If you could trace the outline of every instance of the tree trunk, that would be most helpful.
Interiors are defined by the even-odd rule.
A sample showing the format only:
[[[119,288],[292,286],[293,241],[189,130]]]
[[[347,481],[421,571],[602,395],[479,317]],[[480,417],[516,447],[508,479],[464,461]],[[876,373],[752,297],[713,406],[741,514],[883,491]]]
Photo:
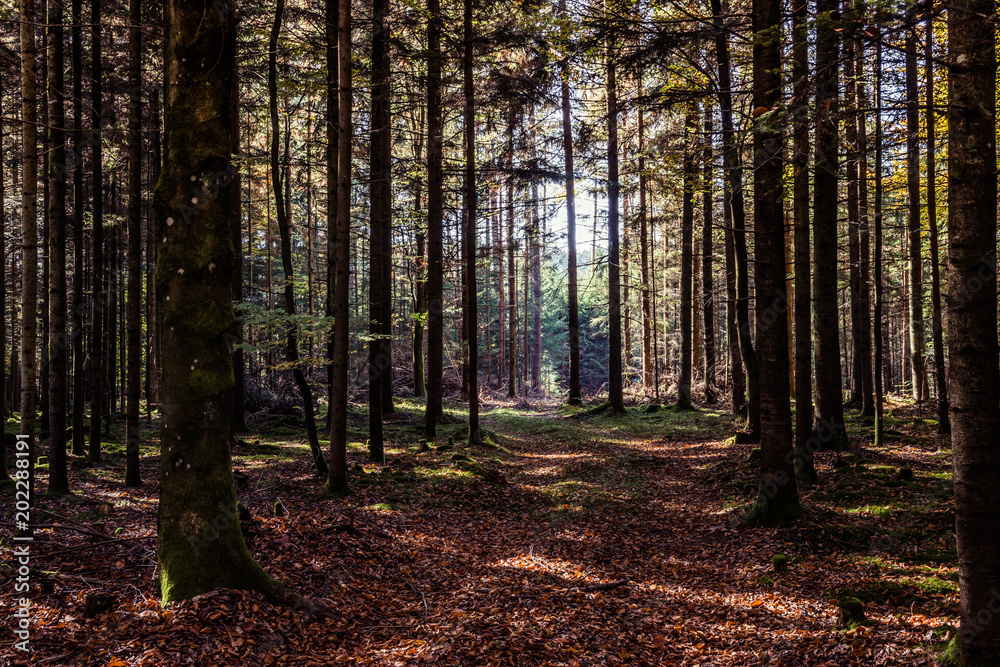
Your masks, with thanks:
[[[724,204],[723,208],[724,224],[724,246],[726,270],[726,290],[727,296],[726,309],[730,375],[731,399],[733,414],[744,419],[747,418],[746,383],[740,351],[739,336],[736,313],[737,295],[733,223],[732,225],[731,191],[728,182],[724,180]]]
[[[780,24],[780,0],[753,0],[753,102],[755,120],[753,126],[754,172],[755,273],[757,349],[760,362],[761,474],[758,498],[746,521],[751,524],[778,525],[787,523],[801,515],[794,472],[789,386],[786,277],[784,248],[785,242],[782,148],[780,120],[781,75],[780,46],[776,38],[761,38],[774,33]]]
[[[705,144],[702,173],[703,191],[703,219],[701,243],[702,259],[702,307],[704,358],[705,403],[709,405],[716,404],[715,382],[716,368],[716,350],[714,321],[713,246],[713,189],[712,185],[713,165],[712,139],[713,129],[710,105],[706,103],[704,111]]]
[[[516,294],[514,222],[514,211],[513,200],[514,188],[513,175],[514,127],[515,113],[512,108],[509,112],[507,131],[507,163],[508,167],[507,188],[507,215],[508,263],[508,353],[509,357],[508,372],[508,397],[513,398],[516,394]]]
[[[430,440],[436,439],[436,424],[442,412],[443,349],[444,339],[443,266],[443,166],[442,69],[441,36],[443,24],[439,0],[427,0],[428,20],[427,30],[428,50],[427,79],[427,130],[428,134],[427,153],[428,190],[427,209],[427,302],[428,355],[427,395],[425,426],[425,436]]]
[[[73,246],[74,252],[73,307],[71,314],[73,377],[72,450],[74,455],[81,456],[85,453],[83,425],[85,391],[84,384],[83,318],[86,307],[84,301],[84,210],[82,115],[83,108],[82,89],[83,72],[82,55],[82,0],[72,0],[71,19],[72,31],[73,116],[72,149],[73,189],[74,204],[73,209]]]
[[[386,315],[390,308],[386,301],[386,294],[391,278],[385,270],[386,235],[391,236],[391,132],[388,47],[388,32],[385,23],[389,8],[389,0],[374,0],[373,8],[370,155],[370,189],[369,288],[369,357],[368,364],[369,386],[369,457],[374,462],[384,462],[383,424],[383,395],[386,376],[391,372],[391,350],[388,338],[390,322]]]
[[[127,315],[126,457],[125,487],[138,487],[141,483],[140,458],[140,429],[141,343],[141,263],[142,259],[141,188],[141,74],[141,0],[129,0],[129,74],[128,143],[128,195],[127,214],[128,236]]]
[[[5,424],[8,417],[7,401],[9,396],[6,386],[7,371],[6,366],[7,305],[6,244],[5,221],[0,221],[0,424]],[[7,449],[5,441],[0,446],[0,489],[10,486],[12,482],[7,465]],[[5,180],[3,146],[0,140],[0,212],[5,211]],[[2,80],[0,80],[0,118],[3,118],[3,95],[4,89]],[[73,285],[81,283],[78,276]],[[14,354],[12,350],[12,362]]]
[[[568,325],[569,347],[569,390],[568,401],[569,405],[581,405],[580,354],[576,229],[575,182],[568,58],[560,61],[561,83],[562,127],[566,186],[568,275]],[[559,0],[559,12],[566,14],[566,0]],[[640,175],[640,189],[644,183],[644,176]],[[642,113],[640,109],[640,129],[642,126]],[[640,173],[643,169],[640,156]],[[642,149],[640,140],[640,155]]]
[[[36,433],[36,402],[37,300],[38,279],[37,272],[38,257],[37,238],[37,190],[38,178],[36,54],[35,31],[35,0],[20,0],[21,84],[22,114],[22,241],[21,264],[22,269],[21,296],[21,417],[19,433],[29,436],[29,458],[34,461],[34,440]],[[33,473],[28,482],[32,496],[34,489]]]
[[[244,332],[243,312],[237,307],[235,324],[231,333],[232,349],[234,369],[233,410],[233,433],[245,433],[250,430],[246,422],[245,391],[246,361],[243,348],[238,344],[243,343]],[[241,177],[240,171],[237,167],[232,174],[233,183],[230,192],[229,210],[230,230],[234,251],[233,281],[234,303],[243,304],[243,280],[244,258],[242,239],[242,222]],[[234,63],[231,97],[231,132],[233,151],[236,155],[241,155],[241,138],[239,118],[240,102],[240,84],[238,63]],[[248,200],[248,219],[250,204]]]
[[[478,185],[476,180],[475,107],[473,69],[473,13],[472,0],[463,0],[463,68],[465,151],[465,218],[466,226],[463,233],[465,254],[466,286],[465,300],[467,313],[468,369],[469,430],[468,439],[469,444],[480,444],[479,421],[478,368],[478,314],[476,264],[477,248],[477,193]]]
[[[624,412],[622,367],[622,340],[619,223],[619,192],[618,119],[616,73],[616,58],[611,41],[606,44],[606,98],[608,118],[608,136],[607,149],[608,171],[608,222],[609,310],[609,405],[614,412]],[[610,10],[610,0],[605,7]]]
[[[749,284],[744,202],[741,159],[732,116],[733,109],[728,34],[725,29],[721,5],[721,0],[711,0],[719,81],[718,89],[723,147],[723,167],[730,190],[728,209],[732,220],[736,299],[735,308],[735,322],[738,335],[740,353],[746,373],[749,440],[759,438],[760,428],[759,377],[759,365],[752,341],[749,317]]]
[[[269,42],[268,81],[271,128],[271,140],[270,163],[281,246],[282,267],[284,275],[283,286],[285,309],[293,321],[287,322],[286,345],[286,360],[292,367],[293,377],[303,401],[306,426],[310,449],[317,473],[326,478],[329,470],[319,445],[311,390],[299,360],[297,326],[294,321],[296,311],[289,214],[290,202],[286,202],[283,190],[282,171],[279,164],[279,140],[280,134],[277,105],[277,48],[285,0],[278,0]]]
[[[925,350],[923,315],[923,287],[921,245],[920,177],[919,162],[919,105],[915,24],[907,27],[905,46],[905,74],[907,107],[906,116],[907,132],[906,147],[907,151],[908,243],[909,317],[910,362],[913,398],[918,402],[926,398],[923,389],[925,374],[924,354]]]
[[[642,350],[642,383],[645,391],[654,386],[654,317],[651,302],[650,254],[649,249],[650,237],[647,198],[647,181],[645,151],[645,127],[643,110],[640,106],[637,110],[638,120],[638,139],[639,235],[641,269],[640,273],[643,345]],[[641,97],[642,91],[640,82],[639,94]]]
[[[792,35],[793,43],[792,80],[795,103],[791,111],[794,120],[793,183],[794,270],[795,274],[793,315],[794,325],[794,385],[795,401],[794,444],[796,455],[795,474],[808,482],[817,479],[813,458],[814,446],[810,446],[813,420],[812,385],[812,345],[810,287],[810,232],[809,117],[808,12],[806,0],[796,0],[792,6],[793,28]]]
[[[814,428],[822,448],[835,451],[846,450],[849,445],[843,415],[842,380],[839,334],[837,279],[837,214],[838,192],[837,157],[838,152],[837,97],[839,54],[839,0],[819,0],[817,7],[816,121],[813,238],[813,290],[815,345],[816,411]]]
[[[88,458],[94,462],[100,461],[102,444],[101,423],[104,413],[104,350],[105,342],[103,321],[106,299],[104,288],[103,193],[103,162],[102,141],[103,85],[101,11],[101,0],[91,0],[92,47],[91,122],[90,138],[92,143],[91,167],[92,171],[92,294],[90,342],[89,346],[91,383],[90,428],[88,448]]]
[[[232,307],[232,251],[229,235],[227,188],[230,182],[231,135],[229,122],[231,81],[235,51],[234,12],[217,12],[205,2],[171,2],[168,6],[167,87],[165,121],[166,160],[154,197],[158,220],[157,293],[162,297],[164,372],[158,546],[159,581],[163,603],[184,599],[218,588],[255,589],[274,595],[281,586],[262,571],[247,551],[238,521],[229,445],[232,402],[232,358],[225,339],[235,317]]]
[[[929,235],[930,268],[931,278],[932,338],[935,374],[935,389],[937,404],[938,434],[950,434],[948,387],[944,356],[939,255],[937,219],[935,154],[936,146],[934,96],[933,31],[933,14],[928,12],[926,23],[925,69],[927,141],[927,172],[926,205]]]
[[[948,344],[951,367],[952,438],[961,625],[950,654],[959,655],[959,665],[1000,665],[1000,615],[993,613],[1000,581],[1000,541],[996,528],[1000,519],[1000,496],[997,492],[997,480],[1000,475],[1000,377],[997,340],[997,153],[993,139],[996,130],[995,93],[996,54],[993,22],[982,18],[996,12],[992,3],[981,0],[967,0],[950,5],[948,15],[949,58],[948,150],[949,272]]]
[[[860,339],[861,405],[861,417],[871,418],[875,413],[873,388],[872,341],[870,299],[870,250],[868,178],[868,163],[867,130],[865,111],[868,103],[865,83],[864,62],[864,43],[858,30],[853,36],[856,51],[855,72],[857,83],[856,91],[858,112],[856,119],[857,127],[858,159],[857,164],[859,189],[860,283],[859,306]]]
[[[845,36],[844,42],[845,94],[846,105],[845,122],[845,139],[846,161],[849,264],[849,291],[848,298],[851,321],[852,354],[850,358],[852,372],[849,404],[861,409],[863,401],[862,337],[861,282],[861,252],[860,229],[861,221],[860,198],[860,157],[858,143],[858,122],[859,114],[857,88],[858,84],[857,69],[859,62],[856,39],[852,33]],[[846,6],[849,18],[854,19],[849,1]]]
[[[49,279],[48,283],[49,307],[48,365],[49,393],[42,399],[48,401],[49,467],[49,493],[69,493],[66,453],[67,348],[66,326],[66,174],[63,21],[63,8],[60,0],[49,0],[47,10],[48,103],[49,113],[48,142],[49,146],[48,175],[49,188],[48,235]]]
[[[692,409],[691,394],[692,370],[691,366],[692,348],[692,306],[693,258],[692,251],[693,229],[693,205],[695,173],[694,152],[693,144],[696,127],[695,110],[690,106],[687,110],[684,131],[683,168],[683,192],[681,234],[680,301],[680,315],[681,343],[677,406],[686,409]]]
[[[875,196],[873,267],[874,302],[873,307],[873,320],[877,328],[874,334],[873,368],[875,413],[875,426],[872,444],[877,447],[884,445],[883,391],[884,381],[884,363],[883,356],[886,326],[883,321],[882,238],[883,211],[882,207],[883,187],[882,183],[883,161],[882,122],[882,42],[876,38],[875,83],[875,162],[874,166]]]
[[[352,115],[353,93],[351,82],[351,0],[326,0],[325,6],[328,78],[327,83],[328,94],[332,92],[334,72],[337,78],[338,96],[328,96],[327,114],[329,126],[328,156],[333,157],[336,149],[336,197],[328,190],[328,233],[333,233],[332,254],[327,258],[332,267],[327,273],[332,279],[331,313],[334,319],[331,350],[330,437],[330,468],[326,488],[326,496],[337,497],[348,493],[346,454],[349,365],[349,324],[350,212]],[[335,136],[333,120],[334,111],[337,119]],[[337,43],[337,55],[335,59],[332,46]],[[335,202],[335,213],[329,210]]]

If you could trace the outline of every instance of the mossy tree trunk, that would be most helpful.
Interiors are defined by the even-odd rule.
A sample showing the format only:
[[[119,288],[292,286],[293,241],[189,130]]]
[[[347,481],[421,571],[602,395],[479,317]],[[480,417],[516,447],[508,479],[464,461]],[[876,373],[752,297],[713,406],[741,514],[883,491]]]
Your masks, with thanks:
[[[172,0],[167,4],[166,97],[164,124],[165,160],[154,198],[157,222],[158,256],[156,280],[163,326],[163,395],[158,550],[162,602],[184,599],[217,588],[256,589],[272,595],[280,588],[254,561],[245,547],[238,519],[230,453],[233,367],[226,336],[235,319],[232,303],[233,251],[229,230],[228,193],[231,177],[230,93],[235,51],[235,14],[233,5],[213,5],[207,0]]]
[[[995,91],[996,58],[994,21],[982,19],[995,13],[995,4],[987,0],[965,0],[951,4],[948,13],[949,56],[948,149],[949,184],[948,321],[954,485],[960,597],[959,665],[1000,665],[1000,616],[996,591],[1000,590],[1000,538],[995,527],[1000,523],[1000,410],[1000,376],[997,339],[997,151],[993,139],[996,130]]]

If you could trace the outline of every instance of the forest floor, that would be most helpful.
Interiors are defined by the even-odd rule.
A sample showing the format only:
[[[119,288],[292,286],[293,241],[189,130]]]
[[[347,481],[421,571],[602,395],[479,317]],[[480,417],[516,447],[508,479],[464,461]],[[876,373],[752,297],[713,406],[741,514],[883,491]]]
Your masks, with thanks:
[[[929,665],[952,633],[958,606],[948,440],[912,405],[888,405],[889,446],[874,450],[867,427],[850,420],[851,454],[818,453],[819,482],[801,491],[805,517],[792,529],[746,529],[738,521],[757,495],[754,445],[733,442],[734,420],[722,410],[631,409],[625,416],[592,415],[538,400],[533,405],[487,396],[482,415],[488,443],[464,447],[462,406],[448,405],[440,443],[418,454],[423,404],[400,398],[398,413],[387,419],[388,461],[368,464],[361,407],[352,417],[349,482],[354,493],[341,501],[320,501],[322,483],[311,471],[302,427],[294,416],[263,418],[236,452],[234,468],[247,476],[237,495],[255,517],[245,525],[251,551],[270,574],[335,612],[332,619],[311,618],[271,604],[255,593],[219,591],[161,609],[154,578],[158,453],[154,430],[143,453],[144,486],[124,490],[122,445],[109,445],[105,462],[94,467],[72,457],[73,497],[45,496],[44,474],[40,475],[34,520],[41,523],[31,547],[31,658],[14,650],[11,632],[0,638],[0,665],[325,665],[329,664],[570,665]],[[7,620],[13,612],[12,494],[4,490],[0,556],[0,615]],[[871,624],[837,630],[837,599],[858,597]],[[775,571],[773,556],[788,555],[787,572]],[[120,443],[122,423],[114,421],[110,441]],[[288,515],[274,516],[277,503]]]

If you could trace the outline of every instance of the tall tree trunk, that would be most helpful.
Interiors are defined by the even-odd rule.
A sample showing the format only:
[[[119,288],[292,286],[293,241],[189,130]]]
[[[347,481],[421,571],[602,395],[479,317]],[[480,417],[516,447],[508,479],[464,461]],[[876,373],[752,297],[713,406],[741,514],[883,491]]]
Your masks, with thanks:
[[[84,209],[82,117],[83,107],[82,90],[83,70],[82,47],[82,0],[72,0],[71,18],[72,28],[72,48],[71,52],[73,85],[72,100],[73,107],[72,158],[73,180],[73,250],[74,254],[73,305],[71,315],[73,375],[72,453],[80,457],[85,452],[83,425],[85,390],[84,392],[84,341],[83,318],[86,307],[84,300]]]
[[[166,162],[154,196],[158,220],[157,293],[162,296],[164,371],[158,546],[159,584],[164,604],[222,587],[259,590],[272,595],[281,588],[253,560],[245,546],[237,516],[229,443],[231,424],[232,359],[226,340],[234,315],[232,304],[232,252],[227,208],[231,146],[229,121],[232,66],[236,47],[233,12],[217,12],[206,3],[170,1],[168,7],[167,89],[165,123]]]
[[[0,215],[0,423],[5,424],[8,417],[7,403],[9,396],[6,386],[7,371],[6,366],[7,306],[6,243],[6,220]],[[12,483],[7,464],[7,448],[5,442],[0,444],[0,488],[8,487]],[[0,212],[5,211],[5,180],[3,146],[0,140]],[[3,95],[4,89],[2,79],[0,79],[0,118],[3,118]],[[79,276],[73,284],[80,284]],[[12,362],[14,354],[12,349]]]
[[[580,371],[580,349],[576,234],[576,212],[574,162],[568,58],[564,58],[560,63],[561,82],[562,131],[565,170],[567,219],[568,306],[569,366],[569,387],[568,404],[573,405],[582,405]],[[566,0],[559,0],[559,12],[566,14]],[[644,176],[640,175],[640,189],[644,181]],[[642,113],[640,109],[640,129],[642,125]],[[640,172],[642,169],[640,156]]]
[[[385,265],[386,235],[391,235],[391,152],[388,43],[388,33],[385,23],[389,8],[389,0],[374,0],[373,11],[371,95],[370,167],[369,310],[369,332],[370,336],[368,368],[369,382],[369,456],[372,461],[380,462],[384,461],[383,426],[383,390],[386,374],[391,372],[391,354],[386,336],[390,323],[385,317],[389,304],[385,303],[390,277],[384,270]]]
[[[816,88],[816,121],[813,238],[813,290],[815,347],[816,409],[814,429],[823,448],[829,450],[845,450],[849,445],[843,414],[842,379],[840,356],[837,279],[837,213],[838,191],[837,158],[838,151],[837,102],[839,55],[839,0],[819,0],[817,5]]]
[[[105,340],[103,326],[104,313],[107,299],[104,290],[103,188],[103,161],[102,140],[103,92],[102,36],[101,23],[101,0],[91,0],[91,45],[92,49],[91,118],[90,136],[92,149],[91,161],[92,177],[92,294],[89,354],[91,362],[91,381],[90,430],[88,448],[88,458],[95,462],[100,461],[102,444],[101,424],[104,414],[104,352]]]
[[[997,492],[997,480],[1000,475],[1000,364],[997,341],[997,151],[993,140],[996,130],[995,92],[996,56],[994,21],[982,19],[996,12],[993,3],[982,0],[965,0],[948,6],[949,64],[948,149],[949,273],[948,343],[951,368],[952,439],[961,623],[950,654],[959,655],[961,665],[1000,665],[1000,614],[993,613],[1000,581],[1000,540],[995,529],[1000,519],[1000,496]]]
[[[915,24],[911,23],[907,28],[905,44],[905,72],[907,107],[906,115],[907,133],[906,145],[907,155],[907,174],[908,218],[907,222],[908,240],[909,318],[910,363],[914,401],[922,401],[925,397],[924,387],[925,371],[925,349],[923,315],[923,286],[921,244],[920,180],[919,161],[919,105]]]
[[[713,248],[713,189],[712,185],[713,165],[712,139],[713,127],[710,105],[706,103],[704,111],[705,144],[702,170],[703,194],[703,218],[701,243],[702,259],[702,303],[704,335],[703,339],[704,351],[704,358],[705,403],[711,406],[716,403],[715,383],[716,367],[716,350],[714,321]]]
[[[246,421],[245,392],[246,360],[244,350],[239,344],[243,342],[244,332],[244,323],[242,311],[237,307],[235,324],[231,333],[232,341],[235,345],[231,345],[233,357],[234,373],[233,408],[233,433],[244,433],[250,431]],[[243,304],[243,282],[244,258],[242,239],[241,173],[238,165],[231,173],[232,182],[229,205],[230,232],[234,249],[233,281],[234,299],[235,304]],[[235,62],[232,78],[231,105],[231,137],[234,154],[241,156],[241,136],[239,119],[240,103],[240,83],[238,62]]]
[[[934,96],[933,32],[933,13],[928,12],[926,23],[925,66],[927,144],[927,170],[926,205],[929,235],[930,270],[931,278],[932,338],[935,374],[935,389],[937,404],[938,434],[950,434],[948,387],[944,356],[938,235],[937,221],[935,153],[936,145]]]
[[[749,284],[744,201],[741,160],[732,115],[733,105],[732,101],[731,72],[728,38],[722,13],[721,0],[711,0],[719,81],[719,98],[723,151],[723,167],[730,190],[728,208],[732,221],[732,229],[736,295],[735,318],[740,354],[746,371],[748,424],[750,440],[757,440],[760,432],[759,367],[751,336],[749,316]]]
[[[415,271],[417,276],[415,287],[414,316],[415,314],[412,337],[412,343],[414,386],[414,397],[426,397],[423,345],[424,345],[424,319],[426,315],[426,234],[420,230],[416,235],[417,254]],[[416,210],[422,210],[418,194]]]
[[[723,208],[724,224],[724,246],[726,270],[726,288],[727,300],[726,304],[727,332],[729,351],[729,364],[731,380],[731,402],[734,415],[747,419],[746,383],[740,351],[739,334],[736,314],[737,296],[733,222],[732,224],[731,191],[728,181],[724,181],[724,204]],[[669,340],[667,346],[669,350]]]
[[[606,97],[608,120],[607,158],[608,162],[608,221],[609,313],[609,405],[614,412],[624,412],[622,365],[622,336],[619,229],[619,196],[618,113],[616,77],[616,57],[611,41],[606,44]],[[609,0],[605,6],[609,11],[612,5]]]
[[[696,129],[696,121],[694,108],[687,108],[684,130],[683,166],[683,188],[681,236],[680,299],[680,327],[681,331],[680,368],[677,404],[680,408],[692,409],[691,394],[692,370],[691,366],[692,348],[692,298],[693,266],[692,244],[693,234],[693,205],[695,173],[694,152],[693,142]]]
[[[645,391],[654,385],[654,339],[655,319],[651,304],[650,254],[649,250],[650,238],[647,199],[647,182],[645,152],[645,127],[643,110],[640,106],[637,110],[638,120],[638,149],[639,225],[641,295],[643,344],[642,353],[642,383]],[[642,95],[641,82],[638,93]]]
[[[427,30],[428,53],[427,76],[427,162],[428,184],[427,217],[427,307],[428,351],[427,398],[425,424],[425,436],[431,440],[436,437],[436,424],[442,412],[443,349],[444,339],[443,266],[443,166],[442,67],[441,36],[443,24],[439,0],[427,0],[428,19]]]
[[[874,166],[875,198],[873,263],[873,283],[874,289],[873,320],[877,329],[874,336],[873,367],[875,414],[875,426],[872,444],[877,447],[884,445],[883,391],[884,381],[884,348],[886,327],[883,321],[882,235],[883,210],[882,205],[883,191],[882,176],[883,166],[882,105],[882,42],[876,38],[875,83],[875,162]]]
[[[791,111],[793,119],[793,206],[795,291],[793,309],[794,331],[794,385],[795,401],[794,444],[796,455],[796,474],[806,481],[815,480],[816,474],[813,458],[815,440],[810,447],[813,419],[812,384],[812,344],[810,286],[810,240],[809,109],[808,96],[810,88],[808,56],[808,12],[806,0],[796,0],[792,6],[793,28],[793,55],[792,68],[793,96],[796,102]]]
[[[845,131],[849,263],[849,291],[848,298],[851,321],[852,354],[850,358],[852,372],[849,404],[861,409],[863,401],[862,337],[861,282],[861,249],[860,230],[861,220],[860,197],[860,159],[858,140],[858,122],[859,114],[857,88],[858,84],[857,69],[860,60],[852,27],[844,40],[844,80],[846,108],[844,127]],[[846,5],[849,20],[853,21],[854,14],[849,0]]]
[[[50,153],[48,162],[49,204],[48,216],[49,294],[49,346],[48,359],[49,393],[43,400],[47,400],[49,407],[49,493],[69,493],[66,451],[67,348],[66,329],[66,175],[63,21],[63,7],[60,0],[48,0],[47,17],[48,96],[49,112],[48,140]]]
[[[20,0],[21,84],[22,116],[22,197],[21,214],[22,218],[21,287],[21,409],[20,433],[28,436],[30,461],[34,460],[34,440],[36,433],[36,401],[37,299],[38,280],[37,215],[38,161],[37,136],[37,101],[35,19],[35,0]],[[33,497],[34,478],[32,465],[29,486]]]
[[[328,210],[328,234],[333,232],[332,253],[327,259],[333,268],[327,272],[332,279],[331,313],[334,319],[331,350],[330,439],[330,467],[325,494],[334,497],[348,493],[346,454],[349,365],[349,326],[350,212],[352,115],[353,91],[351,79],[351,0],[326,0],[325,8],[328,76],[327,89],[329,94],[333,88],[333,77],[337,78],[337,100],[331,95],[327,102],[328,132],[333,134],[333,115],[336,111],[336,141],[328,140],[328,157],[336,150],[336,196],[328,191],[328,207],[335,203],[335,212]],[[336,60],[332,52],[335,42],[337,46]]]
[[[776,33],[780,25],[780,0],[754,0],[752,4],[753,18],[753,106],[755,118],[753,126],[754,174],[755,273],[757,349],[760,361],[761,473],[758,498],[746,521],[751,524],[778,525],[791,521],[801,514],[794,472],[788,358],[787,301],[785,275],[785,242],[782,147],[780,119],[781,77],[780,44]]]
[[[473,68],[473,13],[472,0],[463,0],[463,71],[465,143],[465,218],[466,226],[463,234],[465,255],[466,283],[465,299],[467,314],[468,367],[469,427],[468,444],[480,443],[479,422],[478,367],[478,315],[476,266],[477,246],[476,233],[477,225],[476,137]]]
[[[507,163],[508,167],[507,192],[508,284],[508,353],[509,357],[508,372],[508,397],[513,398],[516,394],[516,283],[514,255],[515,251],[513,194],[514,190],[513,172],[514,130],[515,113],[512,108],[509,112],[507,131]]]
[[[289,214],[290,202],[286,202],[279,159],[279,144],[280,132],[277,105],[277,49],[285,1],[278,0],[269,41],[268,82],[271,129],[270,163],[281,246],[281,254],[284,277],[283,285],[285,309],[289,317],[296,314]],[[297,327],[292,316],[286,335],[286,360],[292,367],[293,377],[303,401],[306,426],[310,449],[317,473],[324,477],[328,476],[329,470],[319,445],[311,390],[299,360]]]
[[[871,313],[870,304],[870,249],[868,175],[868,153],[866,109],[868,102],[866,89],[864,68],[865,58],[864,43],[858,30],[853,35],[856,51],[855,72],[857,83],[856,93],[858,113],[856,117],[858,154],[859,158],[857,162],[860,206],[859,219],[860,253],[860,294],[859,301],[861,396],[861,417],[869,418],[875,414],[873,384]]]
[[[128,236],[127,319],[126,451],[126,464],[125,487],[138,487],[141,483],[140,458],[140,431],[141,339],[141,248],[142,236],[141,213],[141,72],[141,0],[129,0],[129,98],[128,121],[128,195],[127,214]]]

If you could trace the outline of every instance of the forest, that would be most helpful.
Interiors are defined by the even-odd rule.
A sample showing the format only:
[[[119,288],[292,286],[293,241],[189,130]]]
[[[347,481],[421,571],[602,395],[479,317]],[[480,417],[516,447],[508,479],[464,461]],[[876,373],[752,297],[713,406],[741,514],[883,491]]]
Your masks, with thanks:
[[[998,300],[997,4],[981,0],[403,0],[21,0],[0,2],[0,498],[0,665],[802,665],[1000,666],[1000,322]]]

